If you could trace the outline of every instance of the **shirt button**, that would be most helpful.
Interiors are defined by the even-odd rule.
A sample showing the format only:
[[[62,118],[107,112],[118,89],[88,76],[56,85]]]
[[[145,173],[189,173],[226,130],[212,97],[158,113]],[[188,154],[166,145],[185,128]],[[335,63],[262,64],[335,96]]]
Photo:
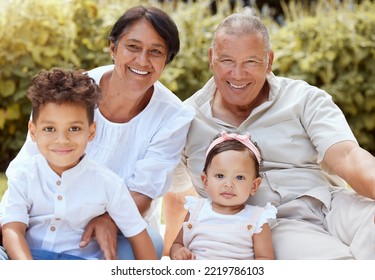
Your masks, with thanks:
[[[55,231],[56,229],[53,225],[50,229],[51,231]]]
[[[63,198],[60,194],[57,198],[57,199],[61,201]]]
[[[188,229],[192,229],[193,225],[192,227],[192,224],[188,224],[187,228],[188,226]]]
[[[57,182],[56,180],[56,185],[59,185],[57,186],[61,185],[61,181],[59,179]]]
[[[249,230],[253,229],[252,228],[252,225],[248,225],[247,228]]]

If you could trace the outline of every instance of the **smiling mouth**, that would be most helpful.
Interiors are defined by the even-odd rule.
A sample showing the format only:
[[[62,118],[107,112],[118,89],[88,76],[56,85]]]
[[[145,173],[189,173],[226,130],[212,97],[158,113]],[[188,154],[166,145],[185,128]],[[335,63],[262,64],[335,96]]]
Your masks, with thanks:
[[[145,71],[143,71],[132,68],[129,67],[129,69],[130,71],[139,75],[146,75],[150,73],[151,72]]]
[[[62,155],[70,153],[72,150],[73,149],[56,149],[51,151],[55,152],[54,153]]]
[[[249,83],[242,85],[236,85],[229,82],[228,83],[230,86],[231,87],[235,89],[242,89],[246,87],[248,84],[249,86]]]

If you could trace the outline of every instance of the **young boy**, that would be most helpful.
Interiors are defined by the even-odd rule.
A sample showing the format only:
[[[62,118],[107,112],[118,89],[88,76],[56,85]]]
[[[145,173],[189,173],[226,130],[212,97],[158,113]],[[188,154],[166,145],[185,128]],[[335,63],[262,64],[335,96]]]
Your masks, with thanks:
[[[113,172],[89,159],[85,154],[86,144],[94,138],[96,125],[93,120],[95,108],[100,96],[100,89],[91,78],[79,71],[58,69],[43,71],[34,79],[26,94],[32,104],[32,119],[29,123],[29,130],[32,140],[36,142],[40,154],[32,157],[8,178],[9,198],[2,221],[3,233],[3,245],[10,259],[101,259],[106,258],[101,251],[97,242],[93,241],[82,249],[79,245],[84,228],[91,219],[104,213],[108,212],[124,235],[130,242],[136,259],[156,259],[156,254],[150,238],[146,230],[146,225],[122,179]]]

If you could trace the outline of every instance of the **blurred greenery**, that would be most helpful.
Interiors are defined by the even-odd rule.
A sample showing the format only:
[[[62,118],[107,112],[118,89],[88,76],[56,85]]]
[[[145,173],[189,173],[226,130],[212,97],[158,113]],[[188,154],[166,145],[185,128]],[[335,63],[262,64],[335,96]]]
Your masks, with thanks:
[[[180,32],[181,50],[172,63],[167,66],[161,77],[162,82],[183,100],[190,96],[204,84],[211,75],[208,58],[208,51],[214,30],[221,20],[232,12],[228,0],[217,0],[217,9],[214,15],[209,7],[212,0],[191,1],[99,0],[0,0],[0,171],[4,171],[8,164],[17,154],[25,139],[30,111],[30,105],[25,96],[25,92],[34,76],[41,70],[53,67],[66,67],[88,69],[111,63],[107,47],[107,34],[115,20],[128,8],[138,4],[159,6],[175,20]],[[375,155],[375,66],[375,1],[363,0],[360,5],[353,0],[316,0],[306,6],[306,1],[289,1],[288,6],[282,0],[285,15],[284,24],[280,26],[268,14],[253,7],[253,11],[263,19],[270,31],[272,47],[275,53],[273,69],[276,74],[301,79],[324,89],[333,96],[334,101],[343,111],[354,133],[362,147]],[[237,12],[244,7],[234,7]]]
[[[7,181],[6,177],[4,173],[0,173],[0,200],[1,198],[2,197],[4,193],[7,188]]]

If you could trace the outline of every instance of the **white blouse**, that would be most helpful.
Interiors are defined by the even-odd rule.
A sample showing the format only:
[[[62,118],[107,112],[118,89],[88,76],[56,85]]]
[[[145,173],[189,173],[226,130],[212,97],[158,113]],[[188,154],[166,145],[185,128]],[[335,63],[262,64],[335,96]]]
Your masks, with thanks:
[[[114,123],[107,120],[96,108],[94,117],[97,124],[97,129],[95,137],[88,145],[86,152],[89,157],[106,166],[124,179],[126,185],[129,190],[141,193],[153,199],[163,196],[168,190],[171,184],[173,170],[180,161],[182,149],[185,145],[187,133],[191,122],[195,115],[194,109],[188,105],[184,105],[180,99],[159,82],[155,82],[151,100],[143,111],[127,123]],[[35,144],[28,135],[26,142],[19,153],[6,170],[8,176],[18,164],[25,161],[28,156],[39,152]],[[101,78],[105,72],[113,69],[113,65],[97,67],[87,73],[99,84]],[[150,221],[156,206],[154,203],[146,220]]]
[[[212,200],[208,198],[205,198],[202,207],[199,212],[196,218],[196,222],[212,224],[230,224],[234,225],[238,223],[245,223],[249,221],[250,217],[252,217],[255,208],[258,207],[251,205],[247,205],[238,213],[231,215],[223,214],[216,212],[212,209]],[[276,207],[272,205],[268,202],[265,206],[259,218],[256,222],[255,230],[254,233],[260,233],[262,230],[262,226],[266,223],[273,225],[276,218],[277,211]],[[191,215],[197,203],[197,197],[187,196],[185,198],[185,207]]]

